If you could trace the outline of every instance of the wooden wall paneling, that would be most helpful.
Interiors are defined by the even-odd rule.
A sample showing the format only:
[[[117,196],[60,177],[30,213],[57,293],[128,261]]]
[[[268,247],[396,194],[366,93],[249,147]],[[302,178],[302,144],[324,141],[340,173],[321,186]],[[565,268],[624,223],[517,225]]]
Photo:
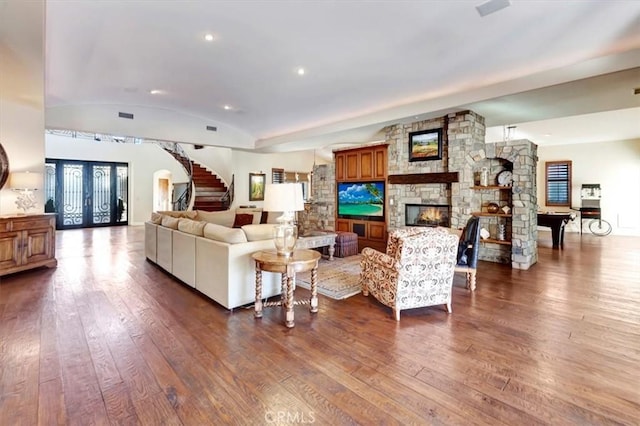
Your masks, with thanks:
[[[374,150],[374,179],[385,179],[387,175],[387,147],[386,145],[383,147],[379,147]]]
[[[351,232],[350,220],[344,219],[340,219],[336,220],[336,230],[338,231],[347,232]]]
[[[345,152],[346,162],[346,180],[352,179],[356,180],[360,178],[359,157],[359,152]]]
[[[385,241],[386,239],[386,227],[384,222],[368,222],[368,227],[367,234],[368,238],[372,240]]]
[[[335,163],[336,171],[335,169],[336,176],[336,180],[339,181],[343,181],[345,178],[345,154],[343,153],[336,153],[335,158]]]
[[[359,179],[373,179],[374,175],[373,151],[366,150],[368,151],[363,151],[359,153],[359,164],[360,170]]]

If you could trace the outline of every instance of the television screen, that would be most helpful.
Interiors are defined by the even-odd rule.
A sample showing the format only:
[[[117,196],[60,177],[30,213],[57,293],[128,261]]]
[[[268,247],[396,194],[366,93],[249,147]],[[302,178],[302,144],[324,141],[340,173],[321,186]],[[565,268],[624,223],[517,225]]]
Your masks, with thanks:
[[[353,182],[351,183],[338,183],[338,217],[343,218],[351,218],[355,219],[384,221],[385,186],[384,182]]]

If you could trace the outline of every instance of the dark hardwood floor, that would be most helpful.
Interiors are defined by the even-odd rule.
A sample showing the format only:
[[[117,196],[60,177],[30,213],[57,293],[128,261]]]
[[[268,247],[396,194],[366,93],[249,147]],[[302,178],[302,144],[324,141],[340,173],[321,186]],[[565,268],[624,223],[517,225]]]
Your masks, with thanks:
[[[479,267],[477,291],[473,294],[464,289],[464,276],[456,275],[451,316],[441,306],[402,312],[399,324],[388,308],[361,294],[340,302],[321,296],[319,314],[311,316],[305,306],[296,306],[296,327],[284,328],[280,308],[267,308],[261,320],[255,320],[251,309],[226,310],[178,282],[144,259],[142,226],[58,231],[58,269],[29,271],[0,279],[0,426],[44,424],[160,424],[211,425],[234,424],[386,424],[591,425],[640,424],[640,238],[566,234],[565,250],[552,250],[550,234],[541,233],[539,263],[526,272],[486,262]],[[296,296],[309,295],[300,287]]]

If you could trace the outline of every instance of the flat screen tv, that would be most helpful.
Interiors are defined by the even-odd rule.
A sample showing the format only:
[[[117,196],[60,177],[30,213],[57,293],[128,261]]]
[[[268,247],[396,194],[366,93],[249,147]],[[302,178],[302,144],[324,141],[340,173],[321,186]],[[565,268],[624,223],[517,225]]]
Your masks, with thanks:
[[[337,213],[339,218],[376,221],[385,221],[385,182],[380,182],[372,181],[370,182],[358,182],[338,183],[337,194]]]

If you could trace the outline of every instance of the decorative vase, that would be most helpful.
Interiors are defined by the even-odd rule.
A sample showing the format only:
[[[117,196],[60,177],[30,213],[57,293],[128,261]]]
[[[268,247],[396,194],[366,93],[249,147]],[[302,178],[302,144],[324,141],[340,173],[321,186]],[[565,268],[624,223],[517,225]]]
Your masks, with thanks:
[[[480,177],[480,186],[488,186],[489,184],[489,171],[487,167],[483,167],[481,170]]]
[[[507,240],[506,239],[506,225],[502,223],[499,223],[497,227],[497,239],[501,241]]]

